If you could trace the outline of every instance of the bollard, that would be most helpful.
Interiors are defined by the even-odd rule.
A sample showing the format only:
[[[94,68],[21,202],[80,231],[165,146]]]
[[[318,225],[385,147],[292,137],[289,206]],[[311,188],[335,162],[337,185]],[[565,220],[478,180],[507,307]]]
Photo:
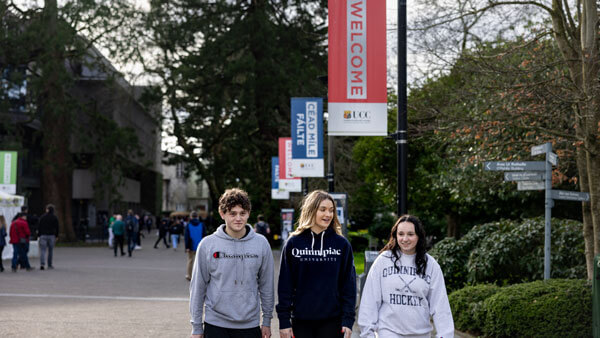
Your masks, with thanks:
[[[600,338],[600,255],[595,257],[594,264],[594,273],[592,291],[593,313],[593,338]]]

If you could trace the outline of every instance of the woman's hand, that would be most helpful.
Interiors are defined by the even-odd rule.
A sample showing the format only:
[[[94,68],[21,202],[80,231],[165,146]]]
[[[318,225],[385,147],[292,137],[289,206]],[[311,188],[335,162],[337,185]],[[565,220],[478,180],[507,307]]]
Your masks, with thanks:
[[[280,333],[280,338],[294,338],[292,328],[286,328],[288,329],[283,329],[279,331]]]
[[[352,330],[350,328],[346,327],[342,327],[342,331],[344,334],[343,338],[351,338],[352,334]]]

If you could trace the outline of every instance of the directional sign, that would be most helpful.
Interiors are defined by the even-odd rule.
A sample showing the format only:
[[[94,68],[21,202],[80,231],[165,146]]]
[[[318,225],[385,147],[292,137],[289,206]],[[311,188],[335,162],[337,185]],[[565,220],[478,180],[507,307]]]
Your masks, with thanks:
[[[557,154],[553,153],[554,152],[550,152],[547,154],[547,158],[550,163],[555,166],[556,166],[558,162],[558,158]]]
[[[521,181],[517,182],[518,186],[517,187],[519,191],[530,190],[544,190],[545,188],[545,182],[543,181]]]
[[[546,144],[542,144],[542,145],[535,146],[531,148],[531,155],[534,156],[541,154],[546,153]]]
[[[577,201],[589,201],[590,198],[589,193],[583,192],[570,191],[558,190],[552,190],[551,193],[552,199],[564,200]]]
[[[545,167],[546,163],[543,161],[523,161],[519,162],[484,162],[484,170],[495,171],[525,171],[529,170],[534,171],[545,171]]]
[[[543,180],[545,176],[544,173],[540,172],[508,172],[504,173],[504,181],[532,181]]]

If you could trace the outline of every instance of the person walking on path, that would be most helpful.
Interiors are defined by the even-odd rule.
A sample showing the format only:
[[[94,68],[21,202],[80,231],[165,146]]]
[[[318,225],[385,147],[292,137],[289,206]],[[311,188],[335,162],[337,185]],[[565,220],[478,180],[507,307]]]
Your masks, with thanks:
[[[12,222],[10,232],[10,242],[13,246],[13,256],[11,264],[11,268],[13,272],[17,272],[17,264],[29,271],[33,269],[30,265],[27,255],[27,247],[29,242],[30,232],[28,224],[26,220],[27,214],[23,213],[19,213],[14,221]]]
[[[125,255],[123,248],[124,244],[125,229],[125,225],[122,219],[122,215],[118,214],[114,216],[116,220],[115,220],[112,227],[114,236],[114,244],[113,242],[114,255],[116,258],[118,248],[120,248],[121,256]]]
[[[129,209],[126,216],[125,221],[125,228],[127,236],[127,240],[128,256],[131,257],[137,243],[137,239],[139,231],[139,223],[132,210]]]
[[[177,251],[178,242],[181,234],[182,234],[183,230],[182,222],[180,218],[174,218],[170,226],[169,231],[171,238],[171,243],[174,249],[174,251]]]
[[[269,224],[265,222],[264,218],[265,217],[261,214],[257,216],[257,222],[254,226],[254,230],[258,233],[264,236],[269,240],[270,230]]]
[[[159,236],[154,245],[154,248],[157,249],[157,246],[162,238],[163,242],[167,249],[171,247],[167,244],[167,236],[169,229],[169,221],[167,217],[163,218],[158,226]]]
[[[426,253],[425,231],[421,222],[416,216],[405,215],[400,217],[391,230],[389,240],[373,264],[368,274],[361,299],[358,322],[361,332],[361,338],[374,338],[376,332],[380,338],[402,337],[429,338],[433,329],[430,320],[432,316],[436,331],[436,336],[445,338],[454,337],[454,325],[443,276],[440,266],[433,257]]]
[[[46,205],[46,213],[40,217],[38,227],[39,238],[40,256],[40,270],[44,270],[45,263],[46,263],[45,259],[46,249],[48,252],[47,261],[48,265],[48,269],[53,269],[53,249],[59,233],[59,223],[57,218],[54,213],[55,207],[51,204]]]
[[[356,276],[351,245],[341,234],[341,225],[337,217],[334,198],[323,190],[316,190],[307,195],[303,201],[297,227],[285,244],[281,254],[278,293],[279,302],[276,307],[279,320],[280,338],[324,338],[341,337],[350,338],[355,318],[356,286]]]
[[[108,244],[109,247],[112,248],[114,244],[114,237],[113,228],[112,230],[113,225],[116,220],[116,215],[114,214],[110,217],[109,221],[108,232],[109,233]]]
[[[192,338],[213,338],[232,337],[267,338],[271,336],[270,323],[272,318],[274,298],[273,281],[274,270],[272,253],[269,244],[263,236],[258,236],[247,222],[251,209],[250,201],[246,192],[239,189],[230,189],[225,191],[219,200],[219,212],[225,223],[218,228],[216,232],[203,239],[198,246],[190,286],[190,309],[192,329]],[[262,324],[259,328],[261,309],[262,307]]]
[[[189,282],[191,279],[193,266],[195,258],[197,248],[200,242],[204,236],[205,231],[204,223],[198,219],[198,214],[195,210],[191,214],[191,219],[185,229],[185,248],[187,255],[187,264],[186,277],[185,277]]]
[[[2,255],[4,248],[6,245],[7,228],[6,221],[4,215],[0,215],[0,272],[4,272],[4,269],[2,261]]]

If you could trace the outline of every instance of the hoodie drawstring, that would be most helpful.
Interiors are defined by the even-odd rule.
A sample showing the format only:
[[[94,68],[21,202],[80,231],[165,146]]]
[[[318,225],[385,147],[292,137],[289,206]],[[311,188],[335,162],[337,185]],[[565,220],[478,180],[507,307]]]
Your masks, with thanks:
[[[320,233],[321,238],[320,255],[322,255],[324,247],[324,235],[325,231],[324,231]],[[314,252],[314,246],[315,238],[314,240],[315,235],[313,231],[311,231],[312,238],[311,247],[311,248]]]

